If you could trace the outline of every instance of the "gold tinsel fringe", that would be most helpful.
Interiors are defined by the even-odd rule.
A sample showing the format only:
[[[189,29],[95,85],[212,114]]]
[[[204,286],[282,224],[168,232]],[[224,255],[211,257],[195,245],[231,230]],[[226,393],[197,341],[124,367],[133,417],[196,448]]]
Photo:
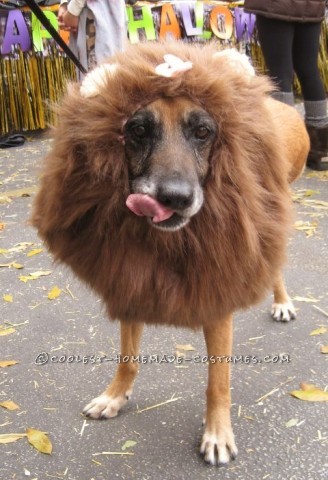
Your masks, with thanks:
[[[70,59],[52,42],[48,42],[47,52],[22,52],[18,46],[11,55],[0,57],[0,136],[15,131],[25,131],[43,129],[55,123],[56,119],[51,105],[57,104],[66,88],[67,82],[76,80],[76,70]]]
[[[326,92],[328,92],[328,23],[328,19],[322,23],[321,34],[321,38],[319,54],[319,67],[321,74],[322,79],[325,87]]]

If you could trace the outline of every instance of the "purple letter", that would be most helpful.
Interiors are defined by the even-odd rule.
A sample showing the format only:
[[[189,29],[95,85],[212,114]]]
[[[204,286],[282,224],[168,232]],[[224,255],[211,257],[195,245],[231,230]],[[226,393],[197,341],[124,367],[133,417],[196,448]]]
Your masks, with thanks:
[[[243,8],[236,7],[234,10],[235,19],[236,39],[238,42],[242,39],[245,29],[246,31],[247,40],[250,40],[254,29],[256,17],[252,14],[245,13]]]
[[[20,44],[22,50],[27,51],[31,49],[31,40],[29,32],[22,12],[19,9],[15,10],[9,11],[6,24],[5,32],[3,40],[2,50],[2,54],[6,54],[11,53],[12,45],[16,44]]]

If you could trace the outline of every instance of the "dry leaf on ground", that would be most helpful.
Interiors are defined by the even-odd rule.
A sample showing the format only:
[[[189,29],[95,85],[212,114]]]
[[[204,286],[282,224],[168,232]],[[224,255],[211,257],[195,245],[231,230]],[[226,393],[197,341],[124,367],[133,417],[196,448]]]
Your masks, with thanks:
[[[14,442],[26,436],[26,434],[18,434],[15,433],[11,434],[0,434],[0,444],[5,444]]]
[[[43,276],[47,276],[51,274],[53,272],[51,271],[39,271],[32,273],[27,276],[22,276],[24,275],[19,276],[19,279],[25,283],[28,281],[33,280],[35,280]]]
[[[15,246],[8,249],[7,252],[12,253],[17,252],[21,252],[25,250],[30,246],[34,245],[34,243],[32,242],[21,242],[15,245]]]
[[[24,268],[24,266],[16,262],[11,262],[4,264],[0,264],[0,268],[2,267],[6,267],[11,268],[20,269]]]
[[[34,249],[30,251],[27,253],[27,257],[31,257],[36,255],[42,252],[43,252],[43,248],[38,248],[40,249]]]
[[[312,331],[309,335],[312,336],[320,335],[326,333],[328,330],[326,327],[322,326]]]
[[[0,402],[0,407],[2,407],[6,409],[11,411],[16,410],[20,408],[16,403],[10,400],[2,402]]]
[[[135,441],[131,440],[127,440],[122,447],[123,452],[124,451],[135,446],[138,443]]]
[[[23,269],[24,267],[23,265],[16,262],[14,262],[10,265],[14,268],[17,269]]]
[[[293,396],[299,399],[306,401],[328,401],[328,392],[325,392],[319,389],[319,388],[312,384],[300,383],[301,390],[295,390],[289,393]]]
[[[320,192],[316,190],[308,189],[298,189],[297,191],[292,194],[292,197],[295,201],[300,200],[305,197],[310,197],[316,194],[320,194]]]
[[[189,351],[195,351],[195,348],[191,346],[193,345],[188,344],[186,345],[176,345],[176,349],[178,350]]]
[[[4,327],[0,325],[0,336],[4,336],[9,335],[15,332],[16,331],[15,328],[9,327]]]
[[[299,422],[299,420],[295,418],[290,419],[287,423],[286,421],[285,425],[288,428],[296,426]]]
[[[312,206],[313,208],[326,209],[328,208],[328,203],[327,201],[319,200],[306,200],[305,202],[308,206]]]
[[[6,360],[4,361],[0,361],[0,368],[3,368],[14,365],[20,362],[13,360]]]
[[[9,294],[4,294],[3,296],[3,300],[9,303],[13,303],[13,295]]]
[[[306,178],[316,178],[323,181],[328,181],[328,171],[313,171],[308,173],[307,172]]]
[[[30,428],[26,429],[27,438],[30,444],[40,452],[43,453],[47,454],[51,454],[52,450],[52,446],[51,442],[45,433],[36,429]]]
[[[47,296],[49,298],[47,299],[53,300],[59,297],[62,291],[59,287],[55,286],[49,291],[49,292]]]
[[[311,221],[297,221],[296,223],[295,221],[294,228],[297,230],[306,232],[305,233],[307,238],[313,236],[315,232],[318,225],[318,222],[314,221],[310,222]]]

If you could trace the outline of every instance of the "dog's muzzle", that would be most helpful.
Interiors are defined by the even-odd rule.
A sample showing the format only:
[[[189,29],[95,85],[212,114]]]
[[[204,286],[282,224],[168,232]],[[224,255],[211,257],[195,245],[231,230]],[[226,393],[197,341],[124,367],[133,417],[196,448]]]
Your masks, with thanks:
[[[129,195],[126,202],[127,207],[134,213],[139,216],[146,216],[153,227],[163,230],[174,231],[182,228],[189,222],[190,218],[198,212],[202,205],[203,201],[203,195],[201,187],[193,188],[190,183],[175,179],[168,182],[162,183],[156,188],[152,187],[148,184],[137,185],[136,192]]]

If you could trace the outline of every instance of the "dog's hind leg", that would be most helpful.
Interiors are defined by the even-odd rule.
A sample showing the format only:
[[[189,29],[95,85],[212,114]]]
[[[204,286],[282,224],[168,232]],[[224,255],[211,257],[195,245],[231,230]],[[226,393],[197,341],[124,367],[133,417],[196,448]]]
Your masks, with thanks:
[[[143,326],[142,322],[133,324],[121,322],[121,358],[125,360],[119,364],[114,377],[112,381],[105,391],[99,396],[95,398],[84,408],[83,412],[86,416],[97,419],[111,418],[116,416],[121,408],[125,405],[132,393],[133,385],[136,376],[138,372],[138,362],[132,360],[139,354],[139,349]]]
[[[291,320],[296,318],[296,313],[292,302],[287,292],[283,278],[281,272],[274,285],[274,302],[272,306],[271,314],[274,320],[279,321],[287,322]]]
[[[204,333],[209,360],[207,399],[206,424],[200,449],[201,453],[204,454],[205,461],[213,465],[227,464],[230,460],[235,458],[238,452],[235,442],[231,425],[230,412],[231,401],[230,386],[230,362],[225,359],[231,357],[232,349],[232,314],[225,318],[220,319],[215,323],[208,325],[204,327]]]

